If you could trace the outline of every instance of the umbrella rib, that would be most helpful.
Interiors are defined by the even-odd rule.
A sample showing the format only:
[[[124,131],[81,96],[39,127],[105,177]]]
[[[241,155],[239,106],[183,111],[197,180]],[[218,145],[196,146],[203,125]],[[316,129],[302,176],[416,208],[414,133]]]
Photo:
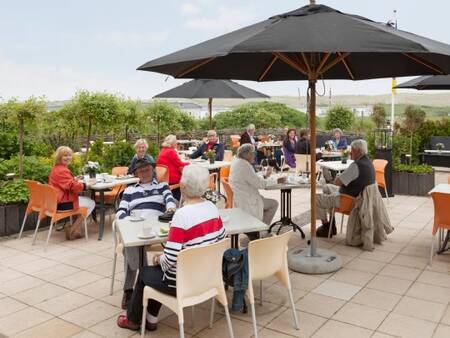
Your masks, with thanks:
[[[420,64],[425,66],[430,69],[436,72],[441,75],[445,74],[444,73],[439,67],[433,64],[427,62],[419,57],[416,56],[411,53],[403,53],[405,56]]]
[[[294,61],[292,60],[287,56],[282,53],[278,52],[277,52],[274,54],[284,62],[304,75],[308,76],[308,75],[307,71]]]
[[[275,62],[277,61],[278,57],[277,55],[274,55],[272,59],[268,65],[264,70],[263,72],[258,79],[258,81],[262,81],[267,74],[270,70]]]
[[[343,63],[346,69],[352,80],[355,80],[354,76],[348,64],[345,59],[342,59],[342,63]],[[340,56],[343,54],[340,52],[338,52],[338,55]]]
[[[307,68],[308,73],[311,73],[311,68],[304,53],[305,52],[301,52],[301,55],[305,64]]]
[[[182,77],[201,67],[214,60],[216,58],[214,57],[210,57],[212,58],[205,59],[199,62],[194,65],[187,68],[175,76],[177,78]]]
[[[328,59],[331,55],[331,53],[326,53],[325,57],[322,59],[320,63],[318,68],[317,69],[317,73],[320,73],[322,68],[325,64]]]
[[[323,68],[319,73],[318,71],[318,75],[322,75],[328,71],[330,69],[347,57],[351,53],[347,52],[343,54],[342,54],[325,66]]]

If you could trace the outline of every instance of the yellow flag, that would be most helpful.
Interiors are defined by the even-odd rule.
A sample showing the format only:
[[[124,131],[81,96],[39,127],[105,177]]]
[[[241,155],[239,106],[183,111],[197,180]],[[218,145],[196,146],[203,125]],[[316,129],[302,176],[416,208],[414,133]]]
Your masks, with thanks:
[[[391,86],[392,94],[396,95],[394,94],[396,94],[396,88],[394,88],[398,85],[397,84],[396,78],[392,78],[392,88]]]

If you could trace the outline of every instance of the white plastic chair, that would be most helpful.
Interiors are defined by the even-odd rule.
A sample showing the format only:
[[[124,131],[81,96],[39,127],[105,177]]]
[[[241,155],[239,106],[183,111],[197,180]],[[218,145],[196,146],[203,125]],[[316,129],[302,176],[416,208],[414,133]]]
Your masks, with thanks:
[[[231,150],[225,150],[224,153],[224,159],[222,160],[229,162],[231,162],[233,159],[233,154]]]
[[[212,298],[212,303],[209,326],[211,329],[214,318],[214,300],[216,299],[224,306],[230,337],[234,338],[228,306],[224,285],[222,279],[222,260],[224,251],[230,246],[230,240],[226,239],[219,242],[209,245],[185,249],[180,252],[177,259],[177,293],[176,297],[162,293],[148,286],[144,287],[143,298],[143,311],[141,329],[141,337],[145,337],[145,326],[148,300],[153,299],[165,305],[178,315],[180,338],[184,338],[184,319],[183,308],[193,306]]]
[[[124,247],[122,243],[119,235],[117,231],[116,230],[116,220],[114,220],[112,224],[112,231],[114,244],[113,251],[114,249],[113,256],[113,265],[112,269],[111,282],[110,295],[114,294],[113,293],[114,284],[116,267],[117,261],[117,255],[119,254],[123,255],[124,249]]]
[[[288,242],[293,232],[292,230],[280,235],[252,241],[249,242],[248,249],[249,275],[249,280],[247,294],[251,305],[252,319],[254,331],[254,337],[257,338],[258,336],[256,321],[254,293],[252,281],[265,279],[274,276],[287,288],[293,316],[295,329],[299,330],[299,325],[292,292],[287,261]]]

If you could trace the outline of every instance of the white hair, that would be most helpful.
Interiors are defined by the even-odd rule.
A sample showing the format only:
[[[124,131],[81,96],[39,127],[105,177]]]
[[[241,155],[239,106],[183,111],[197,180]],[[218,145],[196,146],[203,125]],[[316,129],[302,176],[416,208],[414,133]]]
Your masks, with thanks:
[[[214,130],[208,130],[207,135],[207,137],[212,136],[217,136],[217,132]]]
[[[255,130],[256,129],[254,124],[249,124],[246,129],[247,131],[251,130]]]
[[[143,144],[143,146],[144,144],[146,148],[148,148],[148,144],[146,140],[142,138],[140,139],[139,139],[135,142],[134,146],[135,150],[138,146]]]
[[[248,143],[246,144],[244,144],[239,147],[236,154],[237,157],[243,159],[247,159],[250,154],[255,152],[255,148],[252,144]]]
[[[182,175],[180,182],[184,188],[184,192],[187,196],[191,198],[200,197],[205,193],[208,188],[209,180],[209,170],[196,164],[192,164],[184,167]]]
[[[162,147],[170,147],[174,146],[177,142],[177,139],[175,135],[170,134],[165,138],[163,144],[162,142]]]
[[[367,143],[365,140],[361,139],[358,139],[351,142],[351,148],[357,150],[358,150],[362,153],[360,154],[366,155],[368,152],[368,148]]]

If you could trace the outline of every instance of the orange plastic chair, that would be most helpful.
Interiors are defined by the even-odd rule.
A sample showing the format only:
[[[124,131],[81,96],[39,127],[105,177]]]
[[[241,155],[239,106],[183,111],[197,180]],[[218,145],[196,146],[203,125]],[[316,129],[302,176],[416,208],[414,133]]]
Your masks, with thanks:
[[[225,208],[228,209],[233,208],[233,192],[231,187],[229,183],[223,179],[221,179],[221,182],[224,188],[226,196],[226,204]]]
[[[70,217],[77,215],[81,215],[84,219],[85,235],[86,241],[88,241],[87,223],[86,221],[88,209],[84,207],[80,207],[80,208],[76,210],[62,211],[57,211],[57,194],[56,190],[51,186],[46,184],[41,186],[44,197],[39,217],[34,234],[33,238],[32,245],[34,245],[36,239],[39,226],[41,220],[47,217],[51,217],[50,225],[46,242],[45,249],[47,248],[49,240],[53,226],[57,221]]]
[[[224,167],[220,168],[220,176],[221,180],[224,180],[228,182],[228,180],[230,173],[230,167],[228,166],[229,167]]]
[[[385,194],[387,199],[389,202],[389,198],[386,185],[385,178],[385,168],[388,163],[388,161],[387,160],[379,159],[375,159],[374,158],[373,163],[375,169],[376,177],[376,181],[378,185],[379,186],[385,190]]]
[[[117,197],[126,187],[126,185],[120,185],[113,187],[111,191],[108,191],[104,192],[104,200],[106,204],[114,204],[115,201]],[[127,174],[128,170],[128,167],[116,167],[112,168],[112,175],[115,176],[119,176]],[[99,201],[100,195],[99,193],[96,193],[96,201]]]
[[[19,239],[21,239],[25,224],[28,216],[33,212],[40,212],[41,210],[44,196],[42,190],[42,185],[37,181],[29,180],[25,180],[25,184],[26,184],[29,190],[29,199],[28,203],[19,235]]]
[[[157,164],[155,168],[157,180],[159,182],[165,182],[169,184],[169,173],[167,165]],[[172,190],[176,189],[180,187],[180,184],[172,184],[174,185],[169,185],[170,190]]]
[[[445,229],[450,230],[450,194],[434,192],[430,194],[433,200],[434,208],[434,220],[432,232],[432,237],[430,257],[430,266],[432,261],[434,246],[434,239],[437,232],[439,229],[440,233],[439,238],[442,238],[443,233],[441,232]]]
[[[344,194],[340,194],[340,206],[336,208],[333,208],[331,216],[330,224],[332,223],[334,218],[335,218],[335,213],[337,212],[342,214],[340,229],[340,233],[342,233],[343,229],[344,215],[350,215],[355,199],[353,196],[348,195]],[[332,226],[330,226],[329,229],[328,238],[330,238]]]
[[[208,188],[212,190],[216,190],[216,183],[218,179],[218,173],[211,173],[209,176],[209,181]]]

